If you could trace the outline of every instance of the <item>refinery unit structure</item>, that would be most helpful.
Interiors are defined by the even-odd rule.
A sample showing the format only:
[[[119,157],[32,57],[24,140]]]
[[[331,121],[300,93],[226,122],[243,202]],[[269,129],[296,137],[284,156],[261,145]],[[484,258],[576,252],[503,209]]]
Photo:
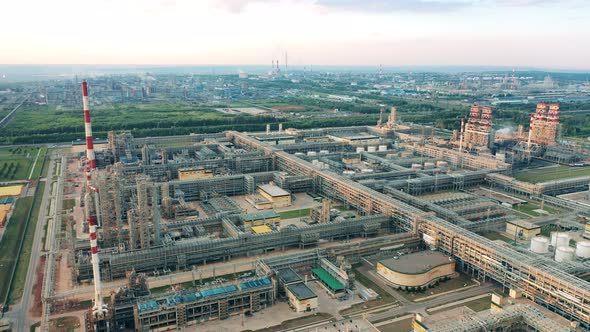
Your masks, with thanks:
[[[255,312],[272,305],[282,296],[298,293],[291,301],[314,299],[304,288],[282,280],[280,271],[288,267],[318,280],[335,295],[354,290],[355,281],[350,264],[392,246],[417,246],[420,242],[452,258],[456,269],[470,274],[481,281],[493,280],[511,292],[548,308],[586,328],[590,328],[590,284],[578,277],[590,273],[590,260],[562,253],[559,260],[534,250],[522,250],[502,245],[474,233],[501,228],[518,216],[499,204],[469,191],[483,185],[540,199],[572,216],[586,215],[590,210],[587,206],[547,195],[551,192],[510,181],[510,165],[490,155],[474,155],[436,145],[395,142],[382,126],[366,126],[304,130],[286,129],[294,141],[267,143],[260,139],[271,133],[241,133],[236,131],[155,138],[134,138],[130,133],[109,133],[108,147],[95,153],[93,148],[87,85],[83,82],[83,95],[87,142],[85,199],[86,227],[90,234],[90,243],[77,242],[71,248],[72,280],[78,283],[94,280],[95,295],[86,326],[87,330],[104,331],[128,328],[137,330],[179,328],[200,324],[207,320]],[[143,279],[144,274],[165,274],[206,269],[212,262],[229,262],[238,257],[259,257],[253,275],[212,285],[199,284],[188,289],[162,294],[151,294]],[[287,209],[309,195],[323,202],[308,207],[312,209],[310,220],[284,226],[281,219],[265,222],[265,216],[254,227],[265,226],[265,231],[255,232],[251,214],[257,207],[246,199],[261,192],[280,209]],[[491,109],[483,108],[472,109],[473,121],[464,132],[466,148],[486,147],[491,139]],[[103,300],[101,280],[110,281],[129,277],[129,284],[113,294],[108,304]],[[330,204],[341,204],[349,213],[330,210]],[[355,238],[354,246],[333,241]],[[64,299],[55,294],[45,301],[56,303]],[[363,137],[355,142],[341,137]],[[181,174],[188,171],[195,173],[181,179]],[[395,115],[391,115],[391,128],[395,123]],[[286,248],[297,252],[285,254]]]
[[[494,131],[492,127],[492,107],[483,107],[475,105],[472,105],[470,109],[469,118],[467,122],[463,119],[461,119],[461,127],[459,132],[455,131],[451,140],[452,144],[457,145],[460,151],[465,150],[488,150],[494,143]]]

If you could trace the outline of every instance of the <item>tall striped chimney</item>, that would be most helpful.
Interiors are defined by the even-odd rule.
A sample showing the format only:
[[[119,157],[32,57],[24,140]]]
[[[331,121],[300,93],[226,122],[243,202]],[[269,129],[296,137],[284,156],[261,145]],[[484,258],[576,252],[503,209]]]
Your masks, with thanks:
[[[86,163],[87,161],[86,173],[87,181],[90,181],[90,173],[96,169],[96,161],[93,146],[92,128],[91,123],[89,104],[88,97],[88,90],[87,83],[84,79],[82,82],[82,97],[84,113],[85,128],[86,150]]]

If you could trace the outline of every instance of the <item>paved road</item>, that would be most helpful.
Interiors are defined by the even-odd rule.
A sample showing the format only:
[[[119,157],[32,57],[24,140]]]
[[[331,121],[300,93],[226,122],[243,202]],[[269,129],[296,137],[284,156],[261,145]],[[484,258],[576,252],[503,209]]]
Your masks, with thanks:
[[[13,311],[13,315],[15,322],[14,331],[27,331],[32,324],[29,320],[28,312],[31,304],[33,283],[35,282],[36,267],[38,263],[42,248],[41,247],[43,231],[46,220],[46,215],[49,192],[51,187],[51,183],[46,181],[46,183],[41,204],[32,247],[23,293],[20,304],[14,307]],[[52,161],[49,168],[50,172],[53,168],[53,161]]]

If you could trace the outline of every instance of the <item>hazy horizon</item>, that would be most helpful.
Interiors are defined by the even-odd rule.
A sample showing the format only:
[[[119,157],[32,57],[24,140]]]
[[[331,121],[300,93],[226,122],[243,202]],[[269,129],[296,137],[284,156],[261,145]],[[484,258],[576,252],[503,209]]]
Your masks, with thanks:
[[[590,45],[587,41],[590,21],[585,18],[590,11],[590,3],[582,0],[407,0],[206,0],[200,1],[178,0],[99,0],[82,5],[74,0],[25,0],[0,4],[0,12],[4,13],[0,26],[4,32],[0,63],[8,65],[62,64],[67,65],[92,64],[102,65],[169,66],[270,65],[273,59],[284,65],[286,53],[290,66],[343,66],[428,67],[481,66],[567,70],[590,70]]]

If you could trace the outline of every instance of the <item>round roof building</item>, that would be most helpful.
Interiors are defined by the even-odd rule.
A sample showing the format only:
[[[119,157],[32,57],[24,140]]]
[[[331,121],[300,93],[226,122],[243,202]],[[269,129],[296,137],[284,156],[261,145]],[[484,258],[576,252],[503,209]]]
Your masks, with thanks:
[[[437,251],[423,251],[400,256],[402,257],[382,260],[377,263],[377,273],[390,282],[399,286],[422,286],[427,285],[443,277],[455,274],[455,261],[451,258]]]

